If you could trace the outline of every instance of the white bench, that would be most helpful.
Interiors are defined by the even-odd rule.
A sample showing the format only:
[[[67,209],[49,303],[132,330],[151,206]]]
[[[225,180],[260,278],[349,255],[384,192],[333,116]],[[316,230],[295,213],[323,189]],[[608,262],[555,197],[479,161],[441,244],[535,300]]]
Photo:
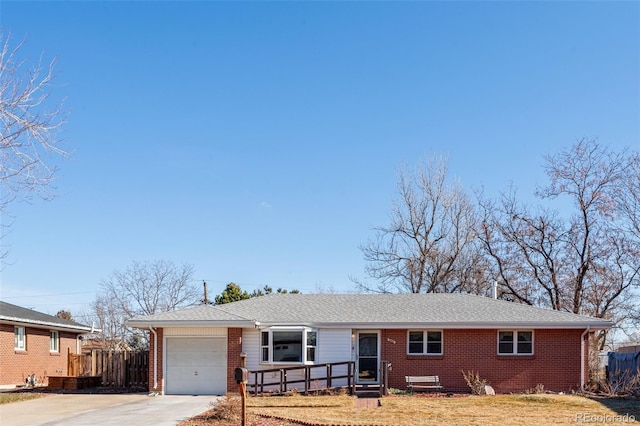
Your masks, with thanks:
[[[414,389],[431,389],[440,390],[444,387],[440,383],[439,378],[436,374],[435,376],[405,376],[406,383],[409,391],[413,393]]]

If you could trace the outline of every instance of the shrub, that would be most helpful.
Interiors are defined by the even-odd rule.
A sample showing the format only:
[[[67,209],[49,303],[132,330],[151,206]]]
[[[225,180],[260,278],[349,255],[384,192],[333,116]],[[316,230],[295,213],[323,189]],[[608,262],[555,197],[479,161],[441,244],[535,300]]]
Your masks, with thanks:
[[[411,393],[409,391],[390,387],[389,389],[388,387],[388,393],[394,395],[407,395]]]
[[[212,408],[207,414],[208,419],[215,420],[219,420],[233,422],[241,422],[242,403],[240,397],[231,397],[227,395],[222,399],[211,403]]]
[[[544,386],[543,384],[538,384],[534,387],[536,388],[529,389],[525,391],[525,394],[543,394],[545,393]]]
[[[607,395],[612,396],[640,395],[640,370],[634,373],[630,370],[621,371],[617,370],[611,375],[612,379],[600,383],[600,390]]]
[[[486,379],[481,379],[479,373],[472,370],[467,372],[460,370],[467,384],[471,390],[472,394],[477,395],[482,395],[486,393],[485,388],[488,383]]]

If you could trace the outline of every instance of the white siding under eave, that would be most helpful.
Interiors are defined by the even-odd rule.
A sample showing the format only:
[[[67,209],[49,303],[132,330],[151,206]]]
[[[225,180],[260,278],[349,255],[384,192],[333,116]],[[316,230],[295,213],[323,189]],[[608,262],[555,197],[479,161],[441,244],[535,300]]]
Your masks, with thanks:
[[[352,333],[350,329],[319,329],[317,348],[319,364],[352,361],[352,342],[351,335]],[[332,375],[346,375],[348,371],[348,365],[341,365],[339,366],[333,366]],[[345,387],[347,384],[347,379],[339,379],[333,381],[332,385]],[[321,373],[319,368],[312,376],[313,377]]]
[[[190,337],[227,337],[227,328],[201,327],[173,327],[171,328],[164,328],[163,333],[164,337],[183,337],[181,336]]]
[[[246,363],[246,368],[250,370],[255,370],[271,368],[271,366],[265,365],[260,365],[259,361],[260,359],[260,330],[254,329],[242,329],[242,351],[247,354]]]
[[[320,329],[318,335],[317,350],[319,363],[328,363],[348,361],[352,361],[351,350],[352,343],[351,338],[352,330],[338,329]]]
[[[315,365],[323,365],[329,363],[352,361],[352,351],[351,330],[335,329],[318,329],[317,344],[316,348],[317,354]],[[243,329],[242,342],[242,349],[247,355],[247,367],[250,371],[265,370],[277,368],[284,368],[290,366],[283,364],[260,364],[260,330],[254,329]],[[332,375],[347,375],[347,365],[334,367]],[[312,377],[322,377],[326,375],[326,369],[320,367],[312,369]],[[302,379],[305,371],[301,369],[288,374],[288,379]],[[274,372],[265,376],[265,381],[277,381],[279,374]],[[347,386],[347,379],[334,380],[333,386]],[[265,387],[265,390],[277,388],[277,386]],[[299,389],[303,387],[303,383],[298,386],[292,386]],[[315,383],[321,388],[325,383]],[[253,383],[254,378],[250,376],[249,381]],[[292,363],[291,367],[298,366]]]

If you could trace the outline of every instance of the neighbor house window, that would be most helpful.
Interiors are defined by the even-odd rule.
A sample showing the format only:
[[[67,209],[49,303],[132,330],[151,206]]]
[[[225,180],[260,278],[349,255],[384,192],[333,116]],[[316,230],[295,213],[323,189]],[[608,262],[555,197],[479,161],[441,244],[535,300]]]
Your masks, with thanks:
[[[26,350],[26,332],[25,327],[15,327],[14,330],[14,346],[15,350],[22,350],[22,351]]]
[[[533,331],[498,331],[498,354],[503,355],[533,355]]]
[[[50,331],[50,352],[59,352],[59,332],[57,331]]]
[[[285,329],[275,328],[261,331],[260,341],[261,343],[261,362],[266,363],[314,363],[316,359],[317,331],[306,328],[287,328]]]
[[[408,354],[413,355],[442,355],[442,331],[422,330],[408,331]]]

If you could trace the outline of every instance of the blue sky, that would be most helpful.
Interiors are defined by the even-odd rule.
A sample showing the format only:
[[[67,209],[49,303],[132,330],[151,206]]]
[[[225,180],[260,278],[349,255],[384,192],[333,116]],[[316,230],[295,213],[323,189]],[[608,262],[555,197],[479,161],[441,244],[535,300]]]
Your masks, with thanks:
[[[451,174],[469,188],[482,185],[494,193],[514,183],[525,198],[543,181],[542,156],[570,145],[578,138],[595,137],[616,149],[640,147],[640,2],[1,2],[0,20],[3,32],[27,41],[21,53],[35,62],[43,51],[45,61],[56,57],[59,87],[53,95],[65,97],[69,116],[63,136],[73,158],[62,162],[56,200],[12,205],[11,231],[3,243],[10,245],[9,264],[1,271],[1,299],[54,314],[61,308],[80,314],[95,297],[101,280],[134,261],[162,259],[195,265],[194,280],[207,280],[211,293],[218,294],[230,280],[249,290],[267,285],[311,293],[319,290],[354,291],[350,276],[362,277],[364,263],[358,246],[373,236],[372,227],[387,224],[398,168],[434,154],[448,155]]]

